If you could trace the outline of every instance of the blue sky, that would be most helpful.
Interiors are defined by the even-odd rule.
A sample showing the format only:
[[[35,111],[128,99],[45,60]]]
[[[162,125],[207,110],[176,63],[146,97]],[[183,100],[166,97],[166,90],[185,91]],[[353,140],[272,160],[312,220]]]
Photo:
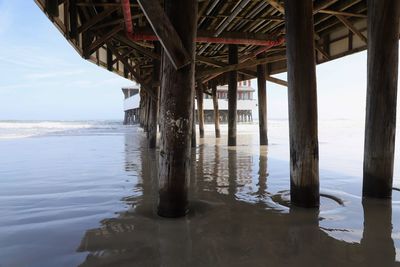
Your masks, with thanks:
[[[0,120],[76,120],[99,119],[122,119],[123,114],[122,107],[123,96],[120,87],[132,85],[132,82],[82,59],[36,6],[32,0],[0,0],[0,71],[1,75],[0,92]],[[364,119],[366,80],[366,53],[362,52],[317,67],[319,118],[324,119],[339,118]],[[287,95],[285,87],[268,83],[268,108],[269,118],[287,118]],[[278,76],[286,80],[286,73]],[[252,85],[256,86],[255,80]]]

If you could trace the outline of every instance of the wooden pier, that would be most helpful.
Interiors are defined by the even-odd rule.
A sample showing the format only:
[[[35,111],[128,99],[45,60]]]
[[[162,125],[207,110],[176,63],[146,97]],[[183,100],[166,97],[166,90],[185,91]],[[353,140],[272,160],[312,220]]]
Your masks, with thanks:
[[[83,58],[140,84],[141,90],[140,112],[127,117],[137,119],[147,133],[150,149],[157,146],[157,124],[160,129],[159,191],[158,214],[167,217],[184,216],[188,210],[188,182],[190,177],[191,150],[195,145],[194,102],[197,94],[199,113],[200,138],[204,137],[204,114],[201,108],[204,93],[213,97],[216,116],[218,116],[218,106],[216,86],[228,84],[229,105],[228,118],[228,146],[236,146],[237,100],[237,82],[257,78],[258,82],[260,129],[260,145],[268,145],[267,122],[267,90],[265,82],[270,81],[287,87],[289,108],[291,202],[295,205],[314,208],[319,206],[319,185],[316,65],[368,49],[368,77],[365,140],[363,197],[390,198],[392,193],[393,170],[396,118],[400,1],[396,0],[301,0],[240,0],[236,1],[220,0],[146,0],[111,0],[95,1],[73,0],[36,0],[37,4]],[[288,71],[287,81],[270,76]],[[214,126],[216,138],[220,137],[219,120]]]

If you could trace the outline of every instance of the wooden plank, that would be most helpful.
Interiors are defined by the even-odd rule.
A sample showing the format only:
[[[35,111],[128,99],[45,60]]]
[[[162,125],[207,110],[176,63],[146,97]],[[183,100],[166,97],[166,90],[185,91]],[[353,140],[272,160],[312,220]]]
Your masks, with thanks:
[[[368,0],[368,20],[367,24],[369,41],[368,40],[367,68],[368,72],[367,77],[367,94],[366,113],[363,178],[363,197],[388,198],[392,196],[394,158],[395,146],[397,93],[399,44],[400,0],[392,0],[382,1],[378,0],[374,1]]]
[[[106,9],[106,10],[97,15],[93,17],[88,21],[84,24],[78,28],[78,33],[81,33],[87,30],[103,20],[113,13],[119,9],[118,7],[114,7],[112,8]]]
[[[322,10],[327,8],[335,3],[339,1],[340,0],[324,0],[320,1],[317,1],[315,5],[314,6],[313,14],[315,14],[321,11]]]
[[[267,0],[268,3],[282,14],[286,13],[285,12],[285,11],[284,7],[280,4],[278,0]]]
[[[318,140],[317,111],[317,99],[314,38],[313,19],[313,0],[307,0],[297,1],[289,0],[285,0],[286,35],[288,82],[289,129],[290,145],[290,168],[291,190],[291,202],[295,205],[305,207],[318,207],[320,197],[319,193]]]
[[[157,0],[137,0],[140,6],[151,26],[158,39],[163,47],[165,52],[168,56],[172,63],[175,69],[179,69],[189,64],[191,57],[190,55],[184,46],[180,37],[172,25],[170,20]]]
[[[288,85],[287,81],[281,80],[281,79],[270,76],[266,76],[266,80],[270,82],[275,83],[279,85],[281,85],[287,87]]]
[[[367,43],[367,39],[359,30],[355,28],[353,24],[352,24],[345,18],[341,15],[336,15],[337,18],[351,31],[356,35],[365,43]]]

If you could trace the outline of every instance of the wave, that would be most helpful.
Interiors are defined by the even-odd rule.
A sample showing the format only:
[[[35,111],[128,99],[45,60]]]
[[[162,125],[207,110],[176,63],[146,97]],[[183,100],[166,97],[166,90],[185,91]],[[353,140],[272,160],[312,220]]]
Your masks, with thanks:
[[[123,125],[121,121],[0,121],[0,139],[16,139],[44,135],[61,133],[78,131],[79,133],[83,130],[110,130],[115,129]]]

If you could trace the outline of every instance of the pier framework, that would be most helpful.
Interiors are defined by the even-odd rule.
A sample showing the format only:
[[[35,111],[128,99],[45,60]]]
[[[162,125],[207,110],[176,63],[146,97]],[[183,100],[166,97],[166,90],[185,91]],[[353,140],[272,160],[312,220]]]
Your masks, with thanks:
[[[195,147],[194,112],[195,91],[201,107],[202,95],[207,94],[213,97],[217,115],[218,107],[216,85],[228,84],[228,146],[236,146],[237,99],[237,82],[257,78],[259,84],[260,144],[267,145],[266,80],[287,87],[289,109],[291,202],[298,206],[319,207],[317,96],[315,65],[368,49],[368,79],[364,163],[363,196],[368,197],[389,198],[392,190],[398,65],[399,15],[400,5],[398,0],[350,0],[346,1],[330,0],[241,0],[237,1],[219,0],[163,0],[123,0],[119,1],[35,0],[39,6],[83,58],[140,84],[141,94],[139,114],[129,114],[126,119],[135,118],[147,133],[150,148],[156,148],[156,128],[160,125],[159,195],[158,212],[161,216],[172,217],[183,216],[188,210],[188,187],[191,147]],[[270,76],[285,71],[289,74],[287,81]],[[220,136],[219,123],[215,122],[216,137]],[[200,126],[205,117],[201,111]],[[200,137],[204,137],[204,130],[200,128]]]

